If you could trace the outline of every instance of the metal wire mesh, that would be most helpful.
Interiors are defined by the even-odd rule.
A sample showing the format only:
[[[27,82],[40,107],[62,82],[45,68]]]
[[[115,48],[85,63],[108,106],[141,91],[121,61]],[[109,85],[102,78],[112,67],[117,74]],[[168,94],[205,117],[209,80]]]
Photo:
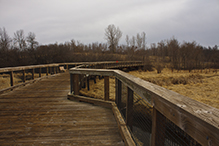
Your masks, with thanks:
[[[152,125],[153,107],[149,103],[134,92],[133,97],[133,123],[132,128],[128,127],[136,144],[136,145],[143,146],[149,146],[151,145],[152,133]],[[157,132],[156,130],[157,138],[155,144],[157,146],[202,146],[181,129],[159,112],[160,116],[157,120]],[[127,87],[123,84],[122,83],[122,88],[121,105],[119,108],[121,113],[124,118],[125,121],[126,118],[126,105],[127,91]]]
[[[160,115],[158,119],[157,118],[158,125],[157,123],[158,128],[157,126],[158,131],[155,131],[160,133],[158,139],[160,139],[156,141],[156,145],[163,146],[202,146],[197,142],[180,128],[177,126],[172,122],[160,113],[159,113]]]
[[[135,93],[134,92],[133,99],[133,124],[132,131],[133,137],[137,145],[144,145],[149,146],[151,142],[151,138],[152,120],[152,106],[150,105],[143,99]]]

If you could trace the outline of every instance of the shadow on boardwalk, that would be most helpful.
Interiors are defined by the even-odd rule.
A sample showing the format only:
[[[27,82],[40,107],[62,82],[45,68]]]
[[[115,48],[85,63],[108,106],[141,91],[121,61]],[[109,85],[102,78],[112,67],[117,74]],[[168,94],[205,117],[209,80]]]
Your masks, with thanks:
[[[14,90],[14,91],[0,95],[0,145],[96,145],[124,145],[121,137],[119,133],[118,127],[112,112],[110,109],[79,102],[75,102],[67,100],[67,94],[70,88],[70,84],[69,73],[63,73],[47,78],[49,79],[43,79],[33,84],[27,85]]]

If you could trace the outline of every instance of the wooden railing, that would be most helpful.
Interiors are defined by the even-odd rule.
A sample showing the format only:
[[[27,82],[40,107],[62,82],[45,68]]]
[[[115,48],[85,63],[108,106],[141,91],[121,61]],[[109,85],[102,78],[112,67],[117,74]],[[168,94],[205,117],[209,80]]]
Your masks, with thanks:
[[[121,84],[126,85],[128,90],[126,108],[126,124],[131,129],[133,122],[133,92],[137,94],[153,107],[152,122],[152,135],[150,141],[151,146],[160,145],[156,142],[160,142],[160,138],[166,133],[159,132],[159,128],[164,121],[159,120],[162,115],[169,120],[200,144],[204,146],[215,146],[219,145],[219,110],[210,106],[204,104],[196,101],[172,91],[169,90],[148,82],[119,70],[103,69],[74,68],[69,70],[71,78],[71,91],[69,95],[78,96],[79,94],[79,76],[84,75],[95,75],[104,76],[104,99],[107,100],[109,99],[109,76],[114,76],[116,79],[116,97],[115,101],[118,107],[120,107],[122,94],[121,89]],[[161,142],[163,146],[165,142]]]
[[[36,70],[37,70],[40,78],[41,76],[43,68],[45,70],[44,73],[46,73],[46,76],[58,73],[60,72],[60,68],[61,66],[67,70],[72,67],[83,65],[83,67],[92,68],[95,66],[97,68],[115,68],[124,67],[138,66],[142,65],[142,62],[140,61],[106,61],[104,62],[86,62],[62,63],[52,64],[38,65],[24,66],[14,67],[0,68],[0,74],[3,73],[9,73],[10,75],[10,83],[11,87],[4,89],[0,90],[0,94],[1,93],[5,91],[10,90],[24,84],[26,84],[29,82],[26,82],[26,72],[27,70],[31,70],[32,78],[32,82],[35,78]],[[23,84],[15,85],[14,82],[14,73],[16,72],[22,72],[23,76],[22,78]]]

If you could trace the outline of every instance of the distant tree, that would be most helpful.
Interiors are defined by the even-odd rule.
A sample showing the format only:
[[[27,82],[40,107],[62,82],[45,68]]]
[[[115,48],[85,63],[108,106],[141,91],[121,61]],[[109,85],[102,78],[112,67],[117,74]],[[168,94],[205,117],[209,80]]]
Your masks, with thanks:
[[[2,30],[0,27],[0,67],[5,67],[10,65],[12,63],[9,61],[13,60],[9,57],[9,51],[11,40],[11,39],[8,35],[4,27]]]
[[[4,27],[3,28],[2,30],[0,27],[0,49],[3,50],[8,50],[10,46],[11,40],[11,39],[7,33]]]
[[[140,34],[138,33],[137,32],[136,40],[138,49],[139,49],[143,46],[142,45],[143,40]]]
[[[142,32],[142,49],[146,49],[146,33],[144,32]]]
[[[105,37],[107,38],[105,38],[110,46],[110,50],[112,53],[116,52],[116,48],[118,45],[119,41],[122,36],[122,33],[120,29],[119,28],[119,27],[116,28],[114,24],[112,24],[108,26],[105,30]]]
[[[14,37],[13,41],[14,39],[14,44],[17,45],[20,50],[24,50],[26,47],[26,42],[24,34],[24,31],[22,30],[18,30],[18,32],[17,30],[15,34],[14,32]]]
[[[130,36],[126,35],[126,40],[125,38],[127,46],[128,47],[130,43],[129,41],[129,37]]]
[[[179,50],[180,48],[178,40],[173,37],[173,38],[167,41],[167,45],[170,59],[171,63],[172,69],[181,69],[179,68],[180,66],[180,59],[179,54],[180,56]]]
[[[27,38],[26,39],[30,48],[31,49],[32,49],[36,48],[39,43],[36,41],[36,37],[35,33],[31,32],[29,32]]]
[[[135,36],[132,36],[131,40],[130,38],[130,43],[131,47],[135,47],[135,43],[136,41]]]

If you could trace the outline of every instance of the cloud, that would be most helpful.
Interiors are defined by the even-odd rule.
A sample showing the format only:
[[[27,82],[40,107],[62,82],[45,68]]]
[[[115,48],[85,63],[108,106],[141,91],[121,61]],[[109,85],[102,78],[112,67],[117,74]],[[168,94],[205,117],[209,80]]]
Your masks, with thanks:
[[[43,44],[53,43],[57,41],[63,43],[72,39],[79,40],[83,43],[100,42],[106,42],[104,39],[104,29],[110,24],[114,24],[120,28],[123,33],[123,37],[120,42],[125,44],[125,35],[133,36],[144,31],[147,35],[147,40],[148,44],[157,42],[164,39],[168,39],[174,36],[181,41],[195,41],[206,46],[218,44],[219,32],[218,26],[219,22],[218,16],[219,12],[219,4],[218,0],[176,0],[135,0],[137,1],[129,0],[52,0],[37,0],[33,1],[27,0],[8,0],[6,1],[0,0],[0,27],[5,27],[11,37],[16,30],[23,29],[27,33],[31,31],[35,33],[39,42]]]

